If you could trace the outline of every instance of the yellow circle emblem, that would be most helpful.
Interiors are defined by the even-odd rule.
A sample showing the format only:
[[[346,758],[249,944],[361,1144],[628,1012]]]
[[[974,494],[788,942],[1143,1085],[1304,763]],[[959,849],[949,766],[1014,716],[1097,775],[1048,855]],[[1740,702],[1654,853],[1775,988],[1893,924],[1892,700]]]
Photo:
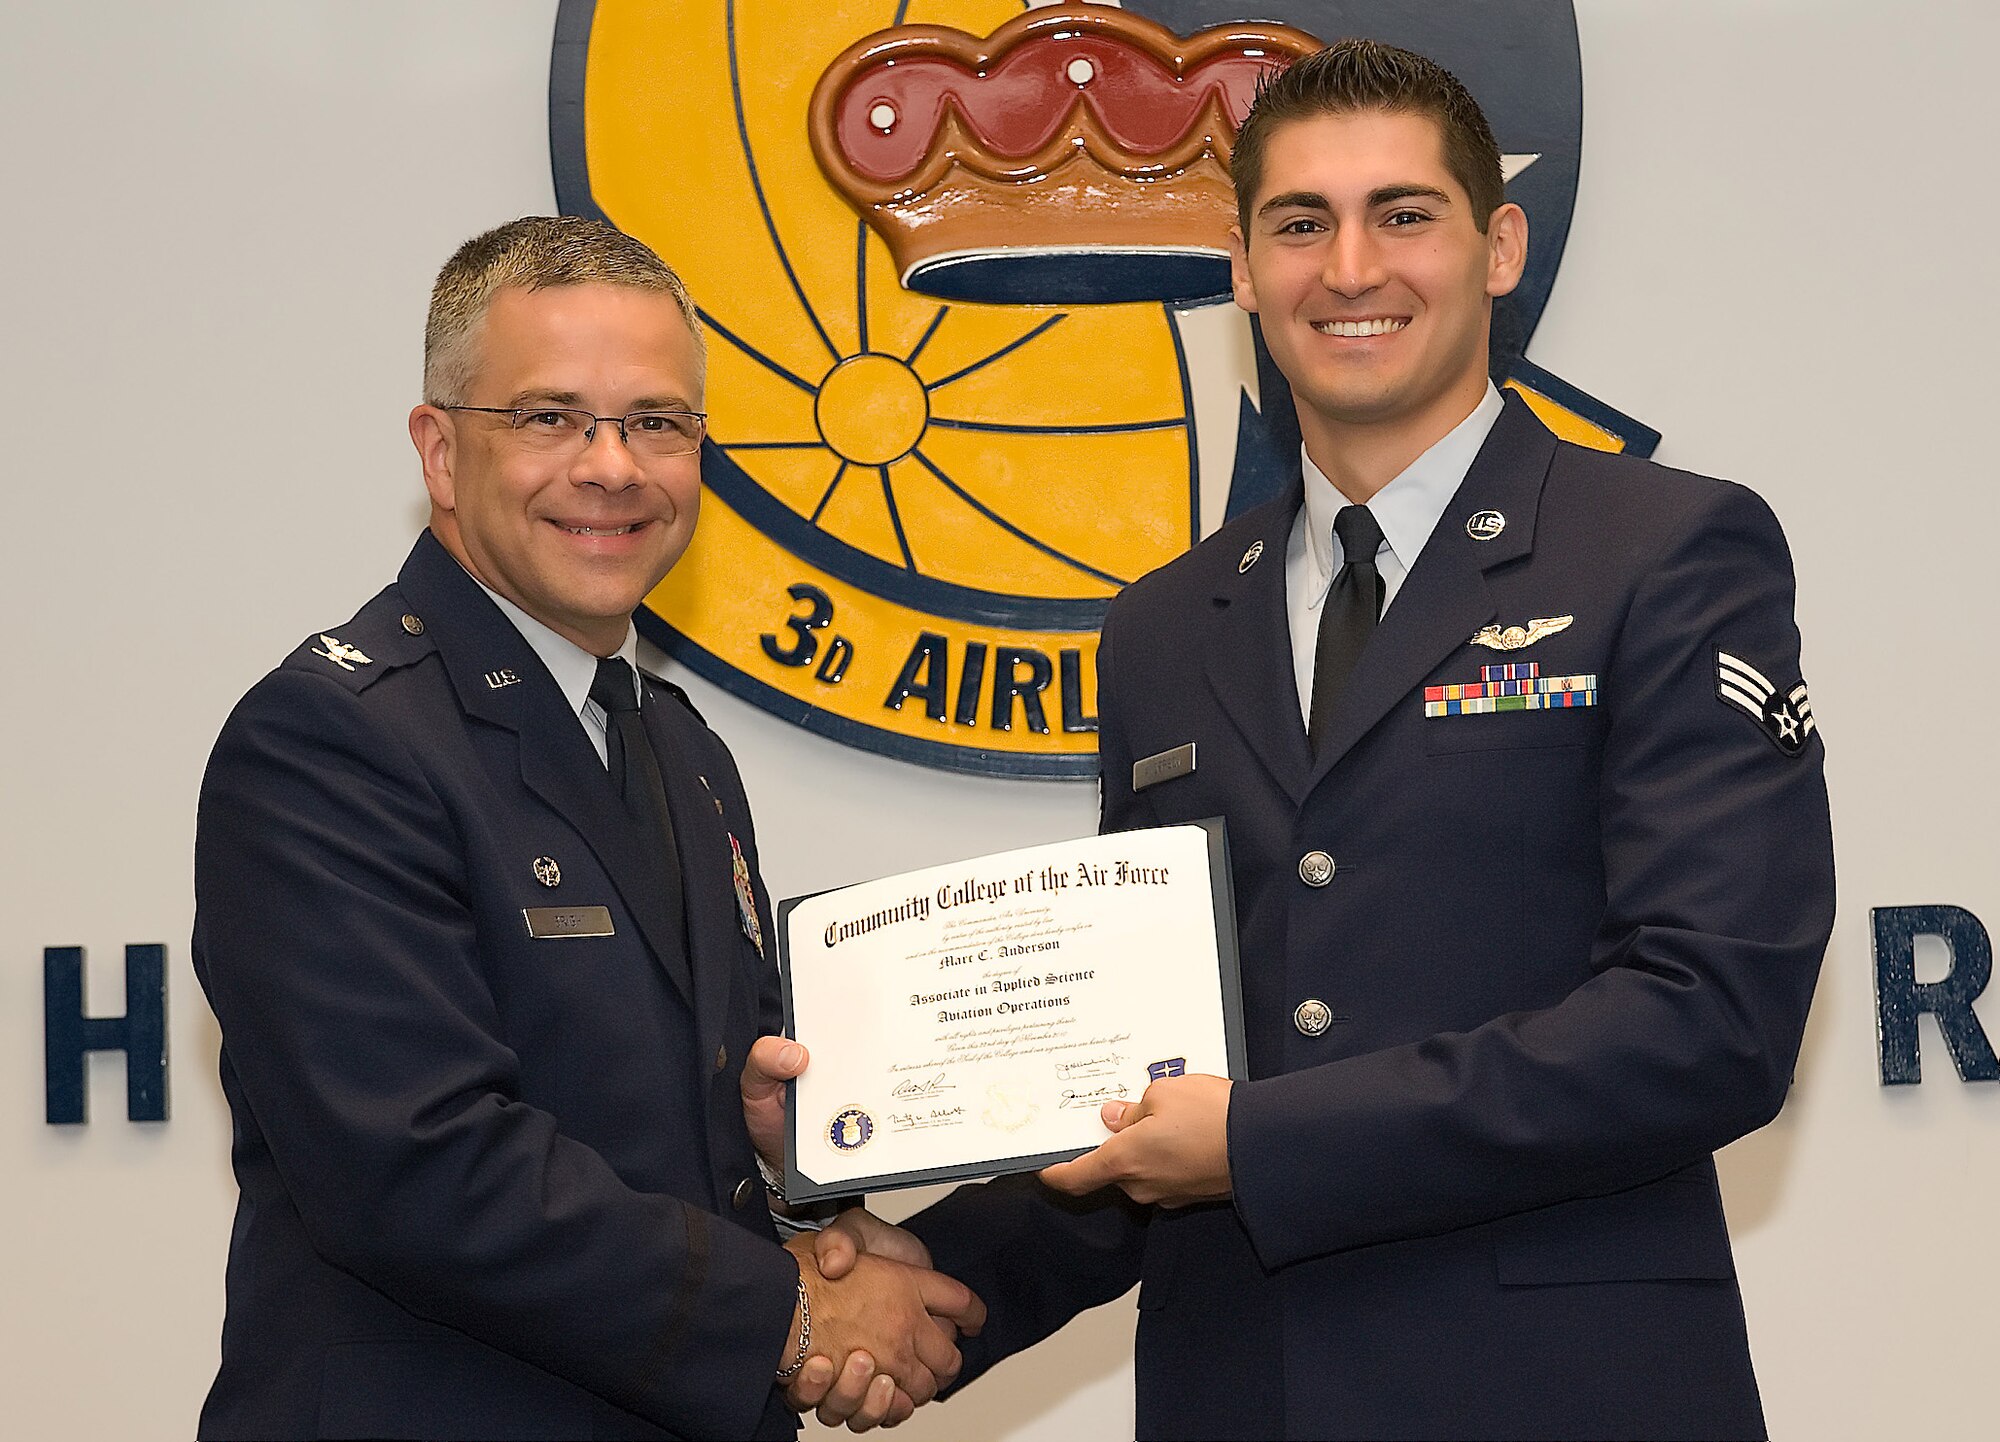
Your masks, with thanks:
[[[1160,302],[1062,307],[939,299],[906,289],[887,249],[824,176],[808,140],[808,103],[827,65],[863,35],[900,22],[942,24],[983,36],[1021,13],[1018,4],[971,0],[917,5],[714,0],[662,8],[601,0],[562,7],[550,90],[558,191],[565,211],[600,214],[653,246],[685,278],[708,327],[710,438],[702,463],[708,492],[694,545],[647,602],[641,625],[691,669],[778,714],[849,743],[948,769],[1030,776],[1095,774],[1095,648],[1104,607],[1123,585],[1186,550],[1197,536],[1193,426],[1176,330]]]

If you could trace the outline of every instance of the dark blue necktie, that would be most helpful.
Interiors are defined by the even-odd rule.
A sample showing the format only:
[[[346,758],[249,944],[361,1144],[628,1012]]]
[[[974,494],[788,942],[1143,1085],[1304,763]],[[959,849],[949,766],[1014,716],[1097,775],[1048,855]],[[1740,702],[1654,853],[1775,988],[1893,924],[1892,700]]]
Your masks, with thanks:
[[[1384,584],[1375,560],[1384,535],[1366,505],[1347,505],[1334,518],[1334,531],[1342,547],[1343,563],[1324,602],[1318,630],[1310,715],[1309,735],[1317,753],[1342,690],[1376,626],[1384,594]]]
[[[685,934],[683,887],[678,850],[659,765],[641,716],[633,668],[620,657],[600,658],[588,697],[606,712],[607,769],[611,780],[645,841],[671,913],[676,935]]]

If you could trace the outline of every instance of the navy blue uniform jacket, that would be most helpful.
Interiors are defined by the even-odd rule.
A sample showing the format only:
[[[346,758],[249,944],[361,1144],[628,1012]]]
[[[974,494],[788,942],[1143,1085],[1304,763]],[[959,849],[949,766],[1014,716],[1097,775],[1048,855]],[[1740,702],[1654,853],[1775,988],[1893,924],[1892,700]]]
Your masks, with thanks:
[[[796,1297],[796,1267],[774,1238],[741,1112],[737,1078],[751,1040],[777,1028],[776,982],[739,911],[735,852],[757,873],[746,800],[728,751],[673,690],[648,680],[642,711],[659,756],[681,855],[687,928],[673,935],[637,834],[576,716],[524,638],[427,532],[393,584],[343,627],[309,640],[244,698],[222,731],[203,783],[196,849],[195,967],[222,1027],[221,1078],[234,1120],[234,1165],[241,1193],[230,1252],[221,1367],[199,1423],[202,1438],[535,1438],[786,1437],[796,1428],[773,1388]],[[532,939],[525,908],[606,907],[615,935]],[[761,891],[754,926],[770,934]]]
[[[1233,1200],[1153,1215],[1109,1197],[1068,1203],[1026,1178],[961,1189],[913,1222],[938,1260],[989,1303],[987,1332],[965,1344],[968,1375],[1140,1280],[1137,1402],[1140,1437],[1731,1438],[1762,1436],[1763,1424],[1711,1152],[1771,1119],[1785,1097],[1834,909],[1830,830],[1818,736],[1790,755],[1777,731],[1718,694],[1718,652],[1741,659],[1785,693],[1800,679],[1790,558],[1775,518],[1747,489],[1560,443],[1513,397],[1353,672],[1316,761],[1301,722],[1287,630],[1283,559],[1299,493],[1246,513],[1187,555],[1129,588],[1112,606],[1099,657],[1104,827],[1118,829],[1225,816],[1236,892],[1251,1079],[1234,1087],[1228,1121]],[[1596,706],[1426,717],[1425,687],[1480,681],[1484,665],[1538,662],[1542,677],[1595,676]],[[1568,616],[1568,627],[1511,653],[1467,644],[1483,628]],[[1195,772],[1133,792],[1132,762],[1193,741]],[[1316,850],[1334,859],[1332,880],[1308,885],[1300,860]],[[1293,1023],[1308,998],[1333,1014],[1318,1036]],[[1497,537],[1474,539],[1467,521],[1488,509],[1506,518]]]

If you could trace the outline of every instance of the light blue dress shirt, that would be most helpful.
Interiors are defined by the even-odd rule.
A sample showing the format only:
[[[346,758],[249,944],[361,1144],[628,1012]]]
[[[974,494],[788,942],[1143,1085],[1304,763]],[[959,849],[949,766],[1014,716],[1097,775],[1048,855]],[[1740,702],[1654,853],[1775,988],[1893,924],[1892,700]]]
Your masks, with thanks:
[[[1385,589],[1384,615],[1460,485],[1504,406],[1498,390],[1489,382],[1484,398],[1463,421],[1416,459],[1366,503],[1385,536],[1375,560]],[[1309,723],[1321,608],[1344,559],[1332,525],[1337,512],[1349,503],[1301,448],[1305,500],[1291,530],[1285,564],[1288,617],[1300,713]]]
[[[521,634],[552,675],[572,710],[576,713],[600,759],[608,766],[607,718],[602,708],[588,697],[599,658],[547,626],[481,582],[481,586]],[[639,685],[636,664],[637,630],[628,623],[626,635],[616,655],[633,667],[635,694]]]

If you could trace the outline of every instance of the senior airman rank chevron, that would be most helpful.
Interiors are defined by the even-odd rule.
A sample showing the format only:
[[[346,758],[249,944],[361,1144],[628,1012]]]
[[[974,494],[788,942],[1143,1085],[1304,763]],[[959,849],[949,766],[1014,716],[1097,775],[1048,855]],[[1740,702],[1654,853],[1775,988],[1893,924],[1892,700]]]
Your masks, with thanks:
[[[1539,663],[1517,662],[1483,666],[1480,682],[1427,686],[1424,693],[1424,713],[1427,718],[1447,716],[1592,706],[1597,705],[1597,677],[1593,674],[1541,677]]]
[[[1718,679],[1717,698],[1751,716],[1782,753],[1788,756],[1798,756],[1817,727],[1805,683],[1801,680],[1782,691],[1748,662],[1720,650],[1716,652]]]

